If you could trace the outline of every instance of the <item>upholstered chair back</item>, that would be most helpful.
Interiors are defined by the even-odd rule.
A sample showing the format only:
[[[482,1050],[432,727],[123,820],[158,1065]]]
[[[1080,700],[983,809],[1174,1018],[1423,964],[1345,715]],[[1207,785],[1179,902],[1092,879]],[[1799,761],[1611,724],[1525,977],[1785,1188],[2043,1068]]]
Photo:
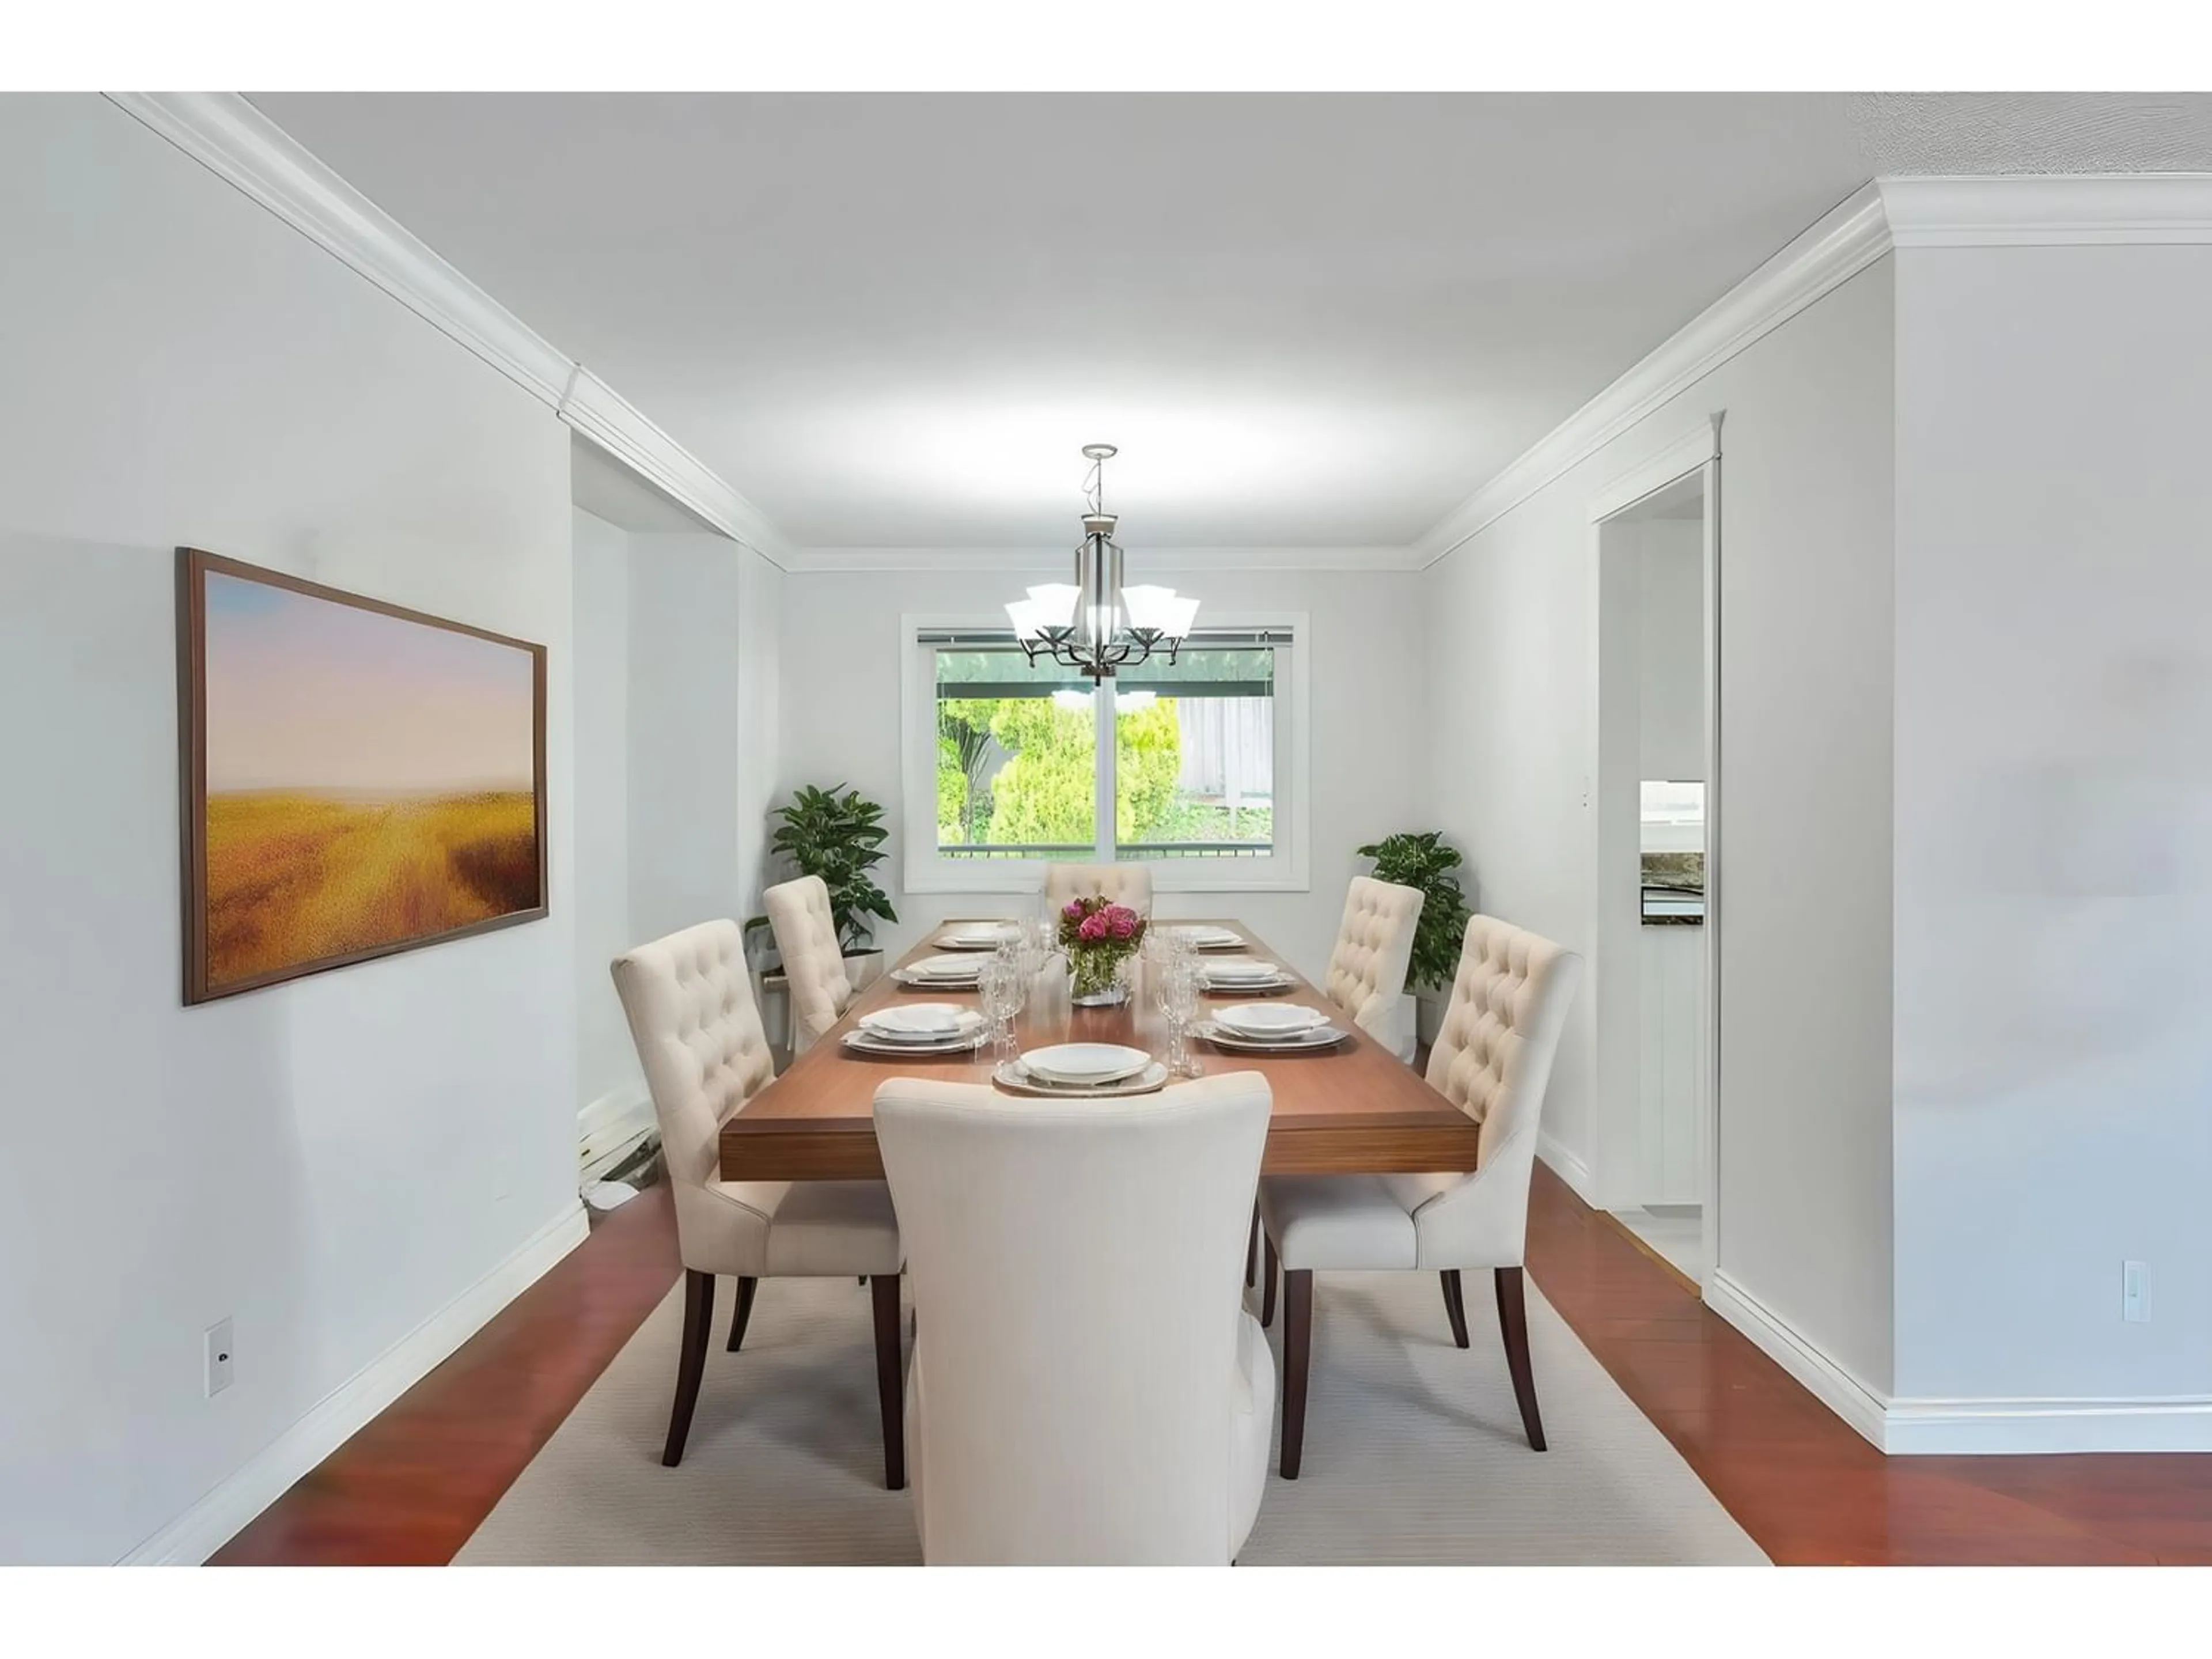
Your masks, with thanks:
[[[1337,940],[1326,970],[1323,988],[1328,999],[1383,1046],[1396,1052],[1401,1041],[1402,1000],[1416,927],[1425,903],[1425,895],[1419,890],[1363,876],[1352,880]]]
[[[798,1052],[827,1032],[842,1016],[853,994],[824,882],[817,876],[806,876],[766,889],[763,898],[787,984],[792,1022],[792,1049]]]
[[[773,1062],[751,991],[740,927],[733,920],[702,923],[633,949],[611,963],[611,972],[652,1097],[670,1180],[677,1189],[679,1243],[687,1209],[686,1191],[702,1192],[718,1172],[718,1133],[724,1121],[773,1079]]]
[[[1398,1176],[1383,1178],[1414,1215],[1425,1267],[1432,1249],[1460,1257],[1447,1266],[1518,1266],[1524,1254],[1528,1195],[1548,1079],[1582,965],[1582,957],[1547,939],[1480,914],[1468,922],[1457,973],[1427,1068],[1426,1081],[1480,1123],[1477,1170],[1462,1176]]]
[[[1264,1077],[1247,1072],[1212,1077],[1132,1099],[1047,1102],[1006,1097],[986,1087],[906,1079],[886,1081],[875,1095],[875,1127],[905,1247],[919,1332],[908,1383],[910,1466],[925,1559],[932,1563],[1223,1563],[1235,1553],[1240,1481],[1248,1528],[1267,1462],[1267,1424],[1242,1437],[1232,1423],[1238,1367],[1264,1366],[1266,1410],[1273,1411],[1273,1370],[1262,1342],[1243,1338],[1243,1262],[1272,1098]]]
[[[1153,892],[1151,870],[1140,864],[1089,864],[1051,863],[1045,868],[1044,895],[1048,908],[1057,911],[1076,898],[1099,896],[1150,915]]]

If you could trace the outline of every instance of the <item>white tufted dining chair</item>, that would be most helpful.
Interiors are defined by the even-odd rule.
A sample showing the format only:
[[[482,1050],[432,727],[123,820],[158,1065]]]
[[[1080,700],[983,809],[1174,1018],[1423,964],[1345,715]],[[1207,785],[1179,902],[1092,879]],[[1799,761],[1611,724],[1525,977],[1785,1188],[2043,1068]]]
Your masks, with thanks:
[[[1275,1395],[1274,1364],[1264,1336],[1242,1304],[1239,1260],[1272,1107],[1266,1078],[1243,1072],[1170,1087],[1152,1096],[1094,1101],[1017,1099],[980,1086],[903,1079],[884,1082],[874,1097],[877,1139],[908,1243],[917,1329],[906,1405],[916,1521],[927,1564],[1227,1564],[1254,1526],[1265,1485]]]
[[[842,1015],[853,994],[824,881],[817,876],[807,876],[767,888],[763,896],[787,981],[791,1014],[791,1051],[795,1057],[828,1032]]]
[[[1262,1322],[1272,1322],[1279,1261],[1285,1302],[1285,1385],[1280,1472],[1295,1480],[1301,1462],[1315,1271],[1413,1270],[1438,1272],[1455,1342],[1468,1346],[1461,1272],[1490,1267],[1516,1399],[1532,1448],[1546,1449],[1528,1344],[1523,1274],[1528,1194],[1544,1093],[1582,958],[1550,940],[1480,914],[1469,921],[1452,993],[1425,1075],[1428,1082],[1480,1124],[1475,1171],[1351,1176],[1278,1176],[1261,1182],[1259,1201],[1266,1250]]]
[[[681,1459],[703,1373],[717,1274],[737,1277],[737,1299],[726,1348],[738,1351],[762,1277],[868,1276],[872,1285],[879,1395],[888,1486],[905,1485],[899,1356],[900,1237],[888,1188],[880,1182],[730,1182],[719,1179],[719,1132],[725,1120],[773,1079],[772,1061],[753,999],[738,923],[725,920],[700,924],[634,949],[612,962],[611,971],[653,1098],[675,1206],[679,1253],[685,1276],[685,1318],[677,1389],[663,1462],[672,1468]]]
[[[1352,880],[1339,933],[1324,975],[1324,994],[1361,1029],[1401,1059],[1412,1059],[1414,1032],[1402,1029],[1406,981],[1416,929],[1425,900],[1421,890],[1361,875]]]
[[[1141,864],[1079,864],[1055,862],[1046,866],[1043,892],[1047,910],[1056,911],[1077,898],[1102,895],[1111,902],[1127,906],[1149,915],[1152,908],[1153,892],[1152,872]]]

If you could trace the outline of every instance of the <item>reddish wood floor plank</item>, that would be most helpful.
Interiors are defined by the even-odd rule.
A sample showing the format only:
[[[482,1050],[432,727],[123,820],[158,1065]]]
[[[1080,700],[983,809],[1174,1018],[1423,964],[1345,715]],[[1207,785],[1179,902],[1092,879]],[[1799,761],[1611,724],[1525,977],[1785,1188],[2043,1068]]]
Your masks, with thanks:
[[[287,1492],[219,1552],[212,1565],[443,1565],[451,1559],[674,1283],[678,1273],[670,1190],[664,1182],[598,1221],[587,1239],[444,1362]]]
[[[1884,1459],[1606,1218],[1596,1216],[1540,1164],[1531,1199],[1528,1267],[1540,1289],[1606,1368],[1771,1557],[1784,1564],[2212,1564],[2212,1455]],[[216,1558],[221,1563],[440,1563],[449,1559],[677,1279],[672,1212],[664,1185],[600,1222],[589,1241],[251,1524]]]

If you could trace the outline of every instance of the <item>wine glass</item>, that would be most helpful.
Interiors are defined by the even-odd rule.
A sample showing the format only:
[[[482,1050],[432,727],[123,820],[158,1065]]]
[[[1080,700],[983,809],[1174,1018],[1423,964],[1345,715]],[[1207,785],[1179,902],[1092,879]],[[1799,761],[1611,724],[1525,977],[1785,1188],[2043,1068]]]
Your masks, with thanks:
[[[1185,1032],[1197,1006],[1195,980],[1189,969],[1168,957],[1155,964],[1150,974],[1155,1006],[1169,1024],[1170,1040],[1164,1060],[1170,1075],[1183,1075],[1190,1062]]]
[[[1003,1063],[1016,1058],[1018,1053],[1012,1022],[1024,1000],[1024,989],[1018,967],[1007,954],[995,951],[982,964],[978,975],[982,1009],[989,1024],[994,1063]]]

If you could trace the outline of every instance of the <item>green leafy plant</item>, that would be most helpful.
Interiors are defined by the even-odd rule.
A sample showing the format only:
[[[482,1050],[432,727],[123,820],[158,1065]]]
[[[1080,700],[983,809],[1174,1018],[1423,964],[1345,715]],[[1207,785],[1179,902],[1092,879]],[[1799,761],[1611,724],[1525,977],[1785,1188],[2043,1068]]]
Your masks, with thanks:
[[[812,786],[802,786],[775,816],[783,820],[772,839],[773,850],[792,860],[800,875],[817,876],[824,882],[842,948],[848,956],[865,949],[872,939],[873,920],[897,921],[887,895],[868,872],[887,857],[881,846],[890,832],[883,823],[884,808],[841,784],[826,790]],[[769,925],[765,915],[747,921],[748,931]]]
[[[1374,876],[1378,879],[1416,889],[1425,896],[1416,930],[1407,977],[1408,988],[1446,989],[1455,975],[1470,911],[1456,877],[1453,873],[1462,863],[1462,854],[1443,842],[1442,832],[1400,832],[1358,849],[1358,854],[1375,860]]]

